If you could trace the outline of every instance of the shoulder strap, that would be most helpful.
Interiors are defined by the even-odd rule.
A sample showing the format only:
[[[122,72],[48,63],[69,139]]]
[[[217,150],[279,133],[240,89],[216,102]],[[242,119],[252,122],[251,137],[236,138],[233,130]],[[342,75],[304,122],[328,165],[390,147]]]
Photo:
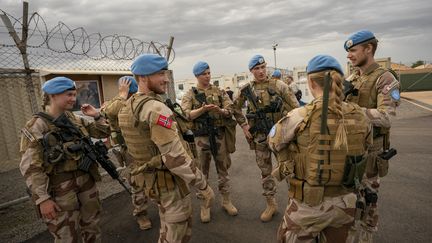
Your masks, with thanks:
[[[159,100],[155,98],[150,96],[147,96],[140,101],[139,100],[138,106],[137,104],[135,111],[133,108],[133,103],[134,99],[131,99],[131,111],[133,115],[134,120],[134,124],[136,128],[137,127],[139,123],[139,115],[142,109],[145,104],[146,103],[151,100],[155,100],[159,101]]]
[[[39,117],[45,121],[53,125],[58,128],[62,129],[66,129],[76,135],[80,137],[81,137],[85,136],[80,129],[75,126],[71,120],[67,117],[65,113],[64,113],[59,117],[55,119],[55,118],[44,112],[39,112],[34,115],[37,117]]]
[[[48,114],[44,112],[38,112],[33,115],[40,118],[41,118],[46,121],[50,122],[50,123],[55,125],[54,122],[54,118]]]

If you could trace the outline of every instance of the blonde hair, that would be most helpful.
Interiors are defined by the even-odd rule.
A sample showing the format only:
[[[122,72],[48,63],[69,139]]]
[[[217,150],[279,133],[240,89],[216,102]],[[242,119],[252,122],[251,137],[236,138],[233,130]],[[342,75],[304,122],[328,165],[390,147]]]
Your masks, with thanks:
[[[46,105],[47,107],[50,103],[50,99],[48,94],[44,93],[42,99],[42,106],[41,104],[42,111],[46,111]]]
[[[347,138],[347,133],[344,121],[344,116],[342,111],[343,91],[343,82],[344,78],[340,73],[334,70],[325,70],[320,72],[314,73],[308,75],[311,80],[312,81],[322,88],[324,88],[325,79],[326,75],[330,75],[331,83],[331,89],[329,93],[329,98],[330,100],[329,107],[333,108],[337,116],[339,125],[337,129],[334,147],[336,149],[340,149],[342,146],[348,149]]]

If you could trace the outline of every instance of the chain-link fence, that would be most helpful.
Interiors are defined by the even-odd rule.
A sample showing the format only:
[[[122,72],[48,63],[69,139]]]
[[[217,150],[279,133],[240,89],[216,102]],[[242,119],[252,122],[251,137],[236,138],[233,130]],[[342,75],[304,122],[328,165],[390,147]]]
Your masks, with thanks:
[[[61,22],[50,28],[43,17],[37,13],[28,14],[28,4],[24,2],[23,17],[19,18],[0,9],[0,106],[0,155],[0,171],[5,171],[18,167],[20,130],[30,118],[32,114],[38,111],[41,105],[41,85],[45,80],[57,76],[66,76],[71,78],[77,83],[78,103],[88,102],[98,107],[106,100],[112,98],[117,91],[116,82],[118,78],[129,73],[129,68],[133,59],[143,53],[156,53],[167,58],[170,64],[175,57],[171,39],[170,46],[153,41],[147,42],[128,36],[115,34],[109,35],[103,35],[99,33],[88,33],[83,27],[73,28]]]

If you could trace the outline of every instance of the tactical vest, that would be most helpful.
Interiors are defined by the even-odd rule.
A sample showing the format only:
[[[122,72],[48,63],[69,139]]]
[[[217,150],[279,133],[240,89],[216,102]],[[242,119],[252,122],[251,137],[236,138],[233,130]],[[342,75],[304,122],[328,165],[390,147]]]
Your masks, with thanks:
[[[47,157],[47,149],[49,150],[51,148],[44,148],[44,167],[47,174],[51,176],[67,172],[72,172],[78,170],[78,164],[83,156],[82,151],[72,152],[69,148],[73,145],[80,143],[80,137],[73,136],[70,140],[66,142],[61,140],[60,134],[67,132],[62,129],[58,127],[53,124],[46,118],[38,114],[33,115],[34,119],[38,118],[42,119],[46,123],[48,127],[48,131],[44,135],[44,139],[49,140],[41,142],[47,146],[52,147],[56,147],[60,150],[57,151],[61,154],[60,149],[63,155],[58,159],[54,161],[50,161]],[[79,129],[84,136],[88,137],[89,135],[88,131],[85,129],[84,125],[83,118],[77,119],[77,117],[70,112],[65,112],[65,114],[70,121]],[[90,172],[94,177],[97,181],[100,177],[97,171],[97,164],[91,164]],[[50,133],[53,136],[45,136]]]
[[[296,142],[298,149],[295,153],[294,158],[295,164],[295,174],[297,179],[305,181],[310,185],[316,186],[320,185],[331,186],[339,186],[343,184],[344,174],[347,156],[358,156],[362,157],[365,153],[364,141],[368,133],[368,123],[360,107],[356,105],[343,103],[342,107],[342,111],[344,115],[344,121],[347,133],[347,143],[348,148],[334,149],[334,145],[336,133],[339,123],[339,121],[332,107],[329,107],[328,120],[327,119],[328,135],[320,135],[322,103],[320,99],[305,107],[307,114],[304,119],[299,125],[296,138]],[[320,140],[325,140],[326,144],[320,146]]]
[[[355,77],[351,81],[354,86],[354,88],[358,90],[358,95],[354,96],[351,94],[345,99],[349,102],[357,103],[360,107],[364,107],[370,109],[377,108],[377,96],[378,96],[376,88],[376,84],[378,80],[384,73],[388,71],[388,70],[381,67],[378,67],[370,73]]]
[[[195,91],[195,89],[197,93],[202,93],[204,92],[206,99],[207,104],[213,104],[221,108],[223,108],[223,94],[221,90],[216,86],[212,85],[210,88],[203,91],[199,90],[194,87],[193,89],[192,87],[193,92],[192,101],[192,110],[199,109],[202,105],[202,103],[197,100]],[[215,112],[210,112],[209,114],[213,119],[213,124],[218,127],[226,126],[225,125],[225,119],[222,115]],[[197,130],[201,129],[201,124],[195,120],[193,126],[193,130]]]
[[[255,82],[252,84],[252,88],[260,102],[257,102],[258,108],[262,109],[269,108],[268,110],[271,111],[271,107],[279,101],[277,100],[282,98],[277,91],[277,85],[276,87],[277,80],[273,79],[269,79],[268,82]],[[281,104],[278,111],[267,112],[267,116],[275,123],[283,117],[283,104]],[[250,101],[248,101],[248,106],[247,113],[252,113],[255,109]],[[251,125],[252,127],[255,121],[251,120]]]
[[[126,104],[120,111],[118,115],[119,126],[121,129],[124,138],[128,148],[128,153],[133,157],[135,161],[138,165],[142,165],[148,162],[155,156],[160,154],[159,150],[155,143],[150,139],[150,128],[148,122],[139,122],[139,114],[141,110],[145,103],[151,100],[157,100],[156,98],[148,96],[142,95],[140,96],[134,95],[127,100]]]
[[[352,102],[357,104],[362,107],[369,109],[373,109],[377,108],[378,104],[377,105],[377,100],[378,92],[377,94],[376,84],[378,80],[385,72],[389,71],[389,69],[381,68],[383,67],[379,67],[369,73],[358,76],[354,76],[352,82],[354,88],[358,90],[358,94],[359,95],[355,96],[351,94],[346,98],[347,102]],[[374,138],[381,136],[388,136],[389,132],[389,128],[374,127]]]
[[[150,169],[154,169],[154,171],[150,173],[144,173],[145,187],[145,193],[148,197],[155,198],[159,200],[161,192],[175,190],[176,186],[178,187],[181,197],[187,196],[190,192],[188,187],[182,179],[176,175],[171,173],[167,168],[162,166],[162,159],[157,145],[151,140],[150,127],[148,123],[139,121],[139,115],[146,102],[153,100],[161,101],[157,98],[145,95],[135,95],[129,98],[125,106],[120,111],[118,117],[120,127],[128,148],[128,153],[132,156],[139,167],[146,166]],[[193,156],[187,142],[181,139],[181,143],[190,156]],[[181,137],[180,131],[178,128],[179,136]]]

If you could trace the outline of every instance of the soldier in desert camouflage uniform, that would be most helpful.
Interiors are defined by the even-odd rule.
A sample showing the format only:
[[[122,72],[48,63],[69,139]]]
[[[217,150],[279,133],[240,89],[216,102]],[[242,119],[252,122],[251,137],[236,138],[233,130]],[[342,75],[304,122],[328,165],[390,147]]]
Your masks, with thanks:
[[[134,162],[132,157],[127,152],[127,148],[118,123],[118,113],[122,107],[126,104],[126,100],[132,95],[138,91],[138,87],[135,79],[130,76],[124,76],[119,79],[119,91],[118,95],[108,102],[102,107],[101,112],[107,119],[110,125],[111,133],[111,141],[115,146],[112,151],[116,156],[118,161],[121,165],[126,166],[125,175],[126,179],[131,186],[132,197],[132,203],[134,207],[133,214],[136,218],[139,225],[140,229],[145,230],[152,228],[151,222],[147,217],[148,200],[144,192],[144,188],[138,186],[144,184],[144,178],[142,174],[130,175],[130,171],[134,170],[137,166]]]
[[[377,48],[378,42],[373,33],[367,30],[361,30],[351,35],[345,43],[344,47],[347,52],[347,56],[354,68],[354,73],[347,79],[353,86],[352,92],[346,97],[346,101],[355,103],[362,107],[373,125],[373,136],[374,144],[370,149],[365,177],[363,181],[369,188],[377,193],[380,185],[380,177],[385,176],[388,172],[388,160],[379,154],[387,153],[390,149],[390,137],[391,117],[396,116],[396,108],[400,102],[400,83],[392,72],[388,69],[380,67],[378,63],[374,60],[374,55]],[[362,224],[363,228],[361,242],[372,242],[372,233],[377,231],[378,217],[377,204],[375,203],[369,212],[369,216]]]
[[[340,64],[332,56],[320,55],[313,58],[308,64],[307,68],[309,88],[315,99],[308,105],[295,109],[279,121],[272,129],[269,134],[268,140],[270,148],[276,153],[279,165],[272,173],[278,180],[286,179],[289,183],[289,202],[278,231],[278,242],[355,242],[356,232],[354,226],[357,196],[366,163],[367,148],[372,144],[371,127],[369,120],[358,105],[342,102],[343,96],[342,88],[343,74]]]
[[[160,95],[166,93],[168,81],[167,72],[168,63],[163,57],[153,54],[143,54],[134,60],[131,69],[138,83],[138,92],[128,99],[125,106],[121,109],[118,116],[120,128],[127,145],[129,153],[139,167],[131,173],[133,174],[143,173],[145,194],[158,203],[161,224],[159,242],[189,242],[191,235],[191,219],[192,211],[190,191],[190,186],[196,187],[203,195],[203,207],[210,207],[214,197],[214,192],[207,183],[204,175],[196,166],[195,162],[191,157],[191,153],[187,142],[183,140],[176,122],[173,118],[173,113],[164,103]]]
[[[51,120],[64,115],[78,128],[84,136],[100,138],[109,136],[109,126],[94,107],[86,104],[82,105],[81,110],[84,115],[93,117],[95,121],[89,121],[70,112],[76,101],[75,83],[70,79],[63,77],[57,77],[44,83],[42,88],[44,92],[44,113],[35,114],[22,130],[21,148],[22,158],[20,165],[20,169],[32,194],[32,198],[37,206],[44,221],[47,225],[49,231],[54,237],[56,242],[78,242],[81,238],[82,242],[101,242],[101,235],[99,224],[101,209],[101,204],[95,182],[100,179],[96,163],[91,165],[89,173],[78,169],[78,164],[83,156],[82,152],[71,152],[67,148],[77,143],[79,138],[74,136],[70,141],[65,142],[61,140],[62,129],[54,125]]]
[[[268,133],[271,127],[263,129],[258,129],[257,126],[258,123],[257,112],[259,110],[263,111],[265,117],[272,125],[294,108],[298,107],[298,103],[294,95],[288,86],[283,81],[267,78],[267,72],[266,63],[262,55],[256,55],[251,58],[248,67],[254,76],[254,80],[240,88],[240,92],[234,102],[234,115],[238,123],[242,128],[252,150],[254,150],[256,155],[256,162],[261,172],[262,185],[263,189],[263,194],[266,198],[267,206],[265,210],[261,213],[260,219],[264,222],[270,221],[277,210],[277,204],[275,199],[276,185],[273,177],[271,174],[273,166],[272,165],[271,153],[266,140]],[[247,97],[243,91],[249,88],[255,95],[257,99],[256,101],[251,100],[251,97]],[[246,122],[241,109],[247,100],[248,107],[246,116],[250,117]],[[258,107],[253,107],[255,102]],[[257,132],[249,133],[254,130]]]
[[[182,97],[182,107],[188,117],[192,120],[194,125],[193,129],[197,149],[200,168],[203,171],[208,181],[211,158],[213,157],[218,177],[219,190],[222,196],[222,207],[226,210],[228,214],[234,216],[238,214],[238,211],[231,201],[229,187],[230,189],[228,170],[231,164],[230,153],[235,152],[235,143],[226,140],[231,138],[226,136],[231,128],[229,124],[234,124],[234,132],[236,123],[232,118],[233,103],[229,97],[224,91],[210,83],[211,78],[209,65],[205,62],[200,61],[195,64],[193,68],[193,72],[197,79],[198,83],[197,87],[192,88]],[[201,222],[209,222],[211,218],[209,208],[201,208]],[[214,134],[209,134],[209,129],[214,129]],[[216,144],[211,144],[211,138]],[[201,95],[202,99],[196,98]]]

